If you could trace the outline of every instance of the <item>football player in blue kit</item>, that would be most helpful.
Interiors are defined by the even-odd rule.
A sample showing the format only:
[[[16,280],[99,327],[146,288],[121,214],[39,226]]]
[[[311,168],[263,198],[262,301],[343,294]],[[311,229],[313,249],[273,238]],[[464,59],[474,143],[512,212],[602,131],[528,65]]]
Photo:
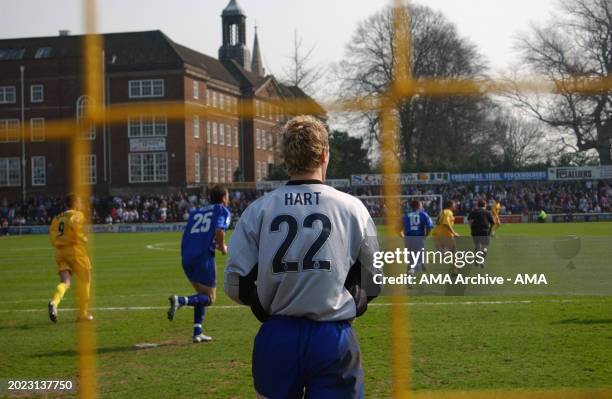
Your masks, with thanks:
[[[169,297],[170,307],[167,313],[168,320],[172,321],[177,310],[184,306],[190,306],[194,308],[193,343],[208,342],[213,339],[209,336],[204,334],[202,325],[207,307],[214,303],[216,295],[215,250],[219,250],[223,254],[227,254],[227,247],[225,243],[225,232],[231,223],[231,214],[227,207],[229,200],[228,192],[225,187],[217,185],[210,192],[210,205],[194,209],[190,212],[188,222],[183,233],[181,248],[182,266],[185,274],[197,293],[190,296],[183,296],[173,295]]]
[[[423,210],[421,202],[418,200],[412,200],[410,204],[411,212],[407,213],[402,219],[403,225],[402,235],[404,238],[405,247],[411,252],[419,252],[425,249],[425,239],[426,237],[434,227],[431,219],[425,210]],[[409,274],[414,275],[416,272],[423,271],[423,256],[419,256],[417,262],[410,267]]]

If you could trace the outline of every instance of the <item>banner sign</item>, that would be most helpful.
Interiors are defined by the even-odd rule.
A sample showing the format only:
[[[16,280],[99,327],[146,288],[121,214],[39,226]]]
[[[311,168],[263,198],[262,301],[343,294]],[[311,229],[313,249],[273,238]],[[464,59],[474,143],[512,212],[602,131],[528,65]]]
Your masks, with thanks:
[[[150,232],[183,232],[186,223],[146,224],[144,224],[125,224],[103,225],[94,225],[90,226],[90,232],[95,233],[127,233]]]
[[[328,185],[335,188],[346,188],[350,187],[351,183],[349,179],[329,179],[324,182]]]
[[[606,166],[601,166],[600,169],[600,178],[603,179],[612,179],[612,165],[608,165]]]
[[[257,181],[256,184],[256,189],[259,190],[273,190],[281,186],[286,184],[286,181]]]
[[[547,179],[547,171],[529,171],[527,172],[496,172],[474,173],[451,174],[451,182],[482,182],[505,181],[542,181]]]
[[[556,167],[548,169],[548,179],[554,181],[588,180],[595,180],[600,178],[601,174],[601,167],[590,167]]]
[[[160,151],[166,151],[166,137],[151,137],[149,138],[130,138],[130,152],[137,152]]]
[[[407,173],[385,177],[380,174],[369,174],[351,175],[351,186],[382,186],[384,182],[384,179],[393,179],[394,182],[401,185],[418,184],[444,184],[450,181],[448,172],[432,172],[428,173]]]
[[[151,232],[183,232],[186,223],[165,223],[163,224],[147,223],[141,224],[102,224],[89,226],[88,233],[128,233]],[[11,235],[17,235],[44,234],[48,234],[49,226],[43,225],[38,226],[21,226],[23,227],[13,226],[9,227],[8,233]]]
[[[286,184],[288,182],[285,180],[281,181],[260,181],[256,182],[256,190],[273,190],[277,188]],[[329,179],[325,181],[325,184],[335,188],[345,188],[350,187],[351,183],[349,179]]]
[[[612,213],[598,213],[588,214],[578,213],[576,214],[553,214],[549,215],[549,219],[554,223],[561,222],[559,223],[578,222],[591,222],[612,221]]]

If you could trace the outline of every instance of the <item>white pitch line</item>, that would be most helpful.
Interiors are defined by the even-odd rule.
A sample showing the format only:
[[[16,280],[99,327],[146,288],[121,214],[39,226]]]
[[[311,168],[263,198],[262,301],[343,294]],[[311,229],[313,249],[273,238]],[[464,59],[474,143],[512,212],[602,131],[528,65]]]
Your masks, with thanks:
[[[176,252],[180,252],[180,250],[175,248],[160,248],[160,246],[169,245],[174,245],[177,243],[173,242],[161,242],[163,243],[158,243],[146,245],[145,248],[151,250],[163,251]]]
[[[521,300],[515,301],[469,301],[447,302],[409,302],[404,305],[411,306],[430,306],[463,305],[496,305],[519,304],[531,304],[535,302],[546,303],[565,303],[572,302],[572,300],[549,300],[543,301]],[[168,306],[137,306],[133,307],[103,307],[91,308],[91,310],[100,311],[131,311],[154,310],[163,310],[168,309]],[[24,313],[31,312],[46,312],[47,308],[39,308],[35,309],[18,309],[14,310],[8,309],[0,309],[0,313],[7,313],[20,312]],[[211,309],[247,309],[247,306],[237,305],[213,305]],[[370,307],[388,307],[394,305],[390,303],[373,303],[368,305]],[[76,308],[61,308],[60,311],[76,311]]]

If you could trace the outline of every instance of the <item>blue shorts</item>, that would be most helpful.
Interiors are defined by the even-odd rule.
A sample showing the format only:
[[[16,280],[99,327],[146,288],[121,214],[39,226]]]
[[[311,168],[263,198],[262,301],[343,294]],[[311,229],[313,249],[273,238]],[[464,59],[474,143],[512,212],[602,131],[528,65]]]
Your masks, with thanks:
[[[281,316],[273,316],[261,326],[254,343],[252,371],[256,393],[270,399],[288,399],[305,397],[309,399],[328,398],[340,398],[347,399],[364,397],[364,375],[361,365],[359,343],[349,322],[318,322],[307,319]]]
[[[184,259],[182,264],[185,274],[190,282],[196,282],[209,287],[216,287],[216,280],[215,263],[214,258],[208,258],[208,257],[198,261],[193,261],[185,262]]]
[[[405,236],[404,239],[405,248],[412,252],[419,252],[425,248],[425,236]],[[414,271],[418,272],[422,271],[423,263],[423,257],[418,257],[418,261],[414,266]],[[412,269],[412,261],[414,258],[410,257],[410,266]]]

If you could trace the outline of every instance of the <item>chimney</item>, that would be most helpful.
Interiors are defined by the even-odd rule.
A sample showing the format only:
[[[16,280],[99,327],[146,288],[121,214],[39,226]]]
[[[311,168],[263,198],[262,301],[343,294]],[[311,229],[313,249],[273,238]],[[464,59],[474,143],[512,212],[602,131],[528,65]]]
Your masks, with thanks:
[[[69,36],[70,34],[70,30],[66,29],[61,29],[63,30],[59,30],[59,36],[63,37],[65,36]]]

